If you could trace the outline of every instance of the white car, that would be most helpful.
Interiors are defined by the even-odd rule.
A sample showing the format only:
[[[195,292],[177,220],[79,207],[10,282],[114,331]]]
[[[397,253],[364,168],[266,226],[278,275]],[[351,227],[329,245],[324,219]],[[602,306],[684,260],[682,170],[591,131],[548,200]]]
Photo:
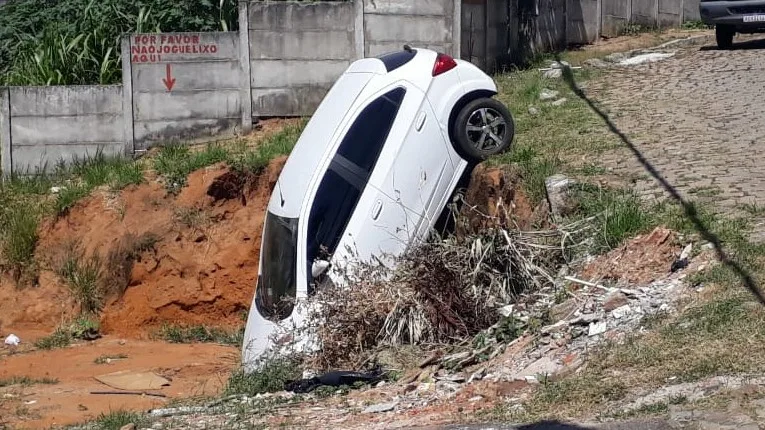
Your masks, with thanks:
[[[264,226],[257,286],[247,323],[243,347],[243,362],[248,370],[253,369],[259,357],[273,345],[288,342],[306,346],[311,340],[294,341],[291,333],[305,323],[307,299],[312,295],[317,277],[328,277],[335,285],[342,284],[344,271],[356,263],[402,255],[409,247],[426,238],[450,199],[463,173],[476,162],[509,149],[514,136],[514,124],[510,112],[502,103],[492,98],[497,92],[496,82],[473,64],[432,51],[405,46],[403,50],[379,57],[355,61],[334,84],[306,126],[281,173],[270,200]]]

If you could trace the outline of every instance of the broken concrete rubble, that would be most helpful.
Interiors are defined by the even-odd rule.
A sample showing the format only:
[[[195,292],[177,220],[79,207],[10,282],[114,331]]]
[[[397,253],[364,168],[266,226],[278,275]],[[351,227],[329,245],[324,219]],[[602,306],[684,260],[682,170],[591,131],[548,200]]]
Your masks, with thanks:
[[[573,194],[575,181],[563,175],[555,175],[545,179],[545,186],[547,198],[551,213],[555,221],[559,222],[565,217],[573,213],[577,206]]]

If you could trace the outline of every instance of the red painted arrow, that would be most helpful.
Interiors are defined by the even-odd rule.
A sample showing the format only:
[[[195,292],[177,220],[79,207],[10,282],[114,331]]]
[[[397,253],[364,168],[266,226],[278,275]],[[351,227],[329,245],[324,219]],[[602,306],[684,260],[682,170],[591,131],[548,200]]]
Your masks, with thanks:
[[[162,80],[166,87],[168,91],[172,91],[172,89],[176,81],[176,79],[172,77],[171,65],[167,63],[166,68],[166,78],[162,79]]]

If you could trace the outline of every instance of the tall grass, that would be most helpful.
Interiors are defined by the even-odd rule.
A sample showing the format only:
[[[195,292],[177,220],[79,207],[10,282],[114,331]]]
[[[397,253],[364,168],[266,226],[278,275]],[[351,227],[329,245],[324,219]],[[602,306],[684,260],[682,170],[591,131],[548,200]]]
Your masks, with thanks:
[[[119,83],[121,79],[120,38],[121,34],[138,32],[233,31],[238,28],[237,5],[236,0],[190,0],[179,2],[156,0],[131,1],[127,0],[11,0],[0,12],[0,85],[45,85],[110,84]]]

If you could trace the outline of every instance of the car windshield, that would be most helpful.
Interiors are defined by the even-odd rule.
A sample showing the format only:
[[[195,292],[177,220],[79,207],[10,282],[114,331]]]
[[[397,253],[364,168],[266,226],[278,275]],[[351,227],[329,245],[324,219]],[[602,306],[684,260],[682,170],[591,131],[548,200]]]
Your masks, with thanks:
[[[294,301],[296,297],[297,281],[296,267],[298,218],[284,218],[268,212],[265,224],[263,246],[261,250],[262,256],[262,265],[261,272],[256,289],[256,305],[259,311],[265,318],[273,320],[284,320],[290,316],[294,307]]]

